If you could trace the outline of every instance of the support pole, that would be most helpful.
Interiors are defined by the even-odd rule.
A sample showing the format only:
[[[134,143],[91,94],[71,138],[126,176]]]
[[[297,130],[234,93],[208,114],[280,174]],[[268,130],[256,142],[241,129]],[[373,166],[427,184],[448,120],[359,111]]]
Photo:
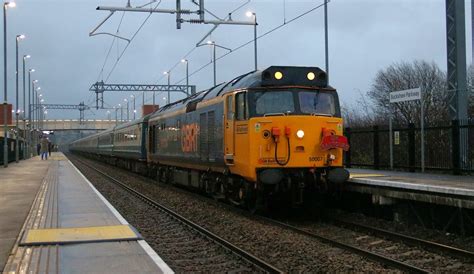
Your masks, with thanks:
[[[23,74],[22,72],[23,78],[22,76],[23,84],[23,128],[24,132],[23,136],[24,140],[23,159],[27,159],[29,147],[28,132],[26,124],[26,117],[27,113],[26,108],[26,93],[25,74],[25,60],[26,56],[24,56],[23,59]]]
[[[446,30],[447,40],[447,68],[449,100],[449,111],[452,120],[458,120],[461,124],[468,119],[467,111],[468,107],[467,84],[466,57],[465,12],[465,2],[461,0],[446,0]],[[461,169],[466,168],[468,161],[468,131],[461,128],[460,140],[452,140],[453,144],[459,141],[460,145],[460,154],[457,160]]]
[[[216,81],[217,83],[216,76],[216,47],[215,43],[211,44],[213,45],[213,74],[214,86],[216,86]]]
[[[393,118],[392,103],[389,103],[389,112],[390,110],[389,117],[389,144],[390,162],[390,168],[392,171],[394,166],[393,147]]]
[[[324,7],[324,14],[325,32],[325,61],[326,73],[328,82],[329,84],[329,61],[328,42],[328,10],[327,8],[328,0],[325,0]]]
[[[15,58],[16,68],[15,73],[16,79],[16,83],[15,87],[16,87],[15,93],[16,97],[15,110],[15,126],[16,130],[15,135],[15,162],[18,163],[19,161],[19,137],[20,133],[19,124],[19,113],[20,109],[19,104],[19,83],[18,62],[18,50],[19,36],[17,36],[16,39],[16,47]]]
[[[257,45],[257,18],[256,13],[253,13],[255,22],[254,29],[254,59],[255,57],[254,63],[254,67],[255,71],[256,71],[258,67],[257,64],[258,60]]]
[[[3,114],[4,122],[4,135],[3,146],[4,144],[3,151],[3,164],[4,168],[8,167],[8,138],[7,140],[8,134],[7,136],[8,128],[8,124],[7,117],[8,119],[7,110],[7,105],[8,107],[7,98],[7,44],[6,40],[7,32],[7,27],[6,12],[7,4],[3,2],[3,8],[4,38],[4,92]]]
[[[424,105],[423,94],[421,91],[421,97],[420,101],[421,105],[421,123],[420,121],[421,127],[421,169],[423,173],[425,170],[425,149],[424,130]]]

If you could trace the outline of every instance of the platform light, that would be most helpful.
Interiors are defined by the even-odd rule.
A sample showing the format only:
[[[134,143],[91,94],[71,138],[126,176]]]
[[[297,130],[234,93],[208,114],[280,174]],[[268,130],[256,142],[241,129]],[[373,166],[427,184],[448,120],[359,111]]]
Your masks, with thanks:
[[[275,79],[279,80],[283,78],[283,73],[279,71],[275,72],[274,75]]]
[[[12,8],[16,7],[16,3],[14,2],[6,2],[3,4],[7,7]]]
[[[305,134],[303,130],[301,130],[301,129],[297,131],[296,134],[299,139],[302,139],[303,138]]]
[[[16,36],[18,40],[24,39],[27,37],[23,34],[18,35]]]
[[[311,81],[315,79],[315,74],[313,72],[309,72],[307,75],[307,79]]]

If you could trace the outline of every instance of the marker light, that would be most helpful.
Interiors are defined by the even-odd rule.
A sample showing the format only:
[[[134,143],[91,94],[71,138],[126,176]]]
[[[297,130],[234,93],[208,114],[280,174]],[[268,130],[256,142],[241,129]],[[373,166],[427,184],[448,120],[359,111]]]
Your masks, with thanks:
[[[297,131],[296,134],[299,139],[302,139],[303,138],[305,133],[304,132],[304,131],[300,129],[300,130]]]
[[[315,79],[315,74],[313,72],[309,72],[307,75],[307,79],[311,81]]]
[[[282,72],[278,71],[274,74],[275,79],[279,80],[283,78],[283,76]]]

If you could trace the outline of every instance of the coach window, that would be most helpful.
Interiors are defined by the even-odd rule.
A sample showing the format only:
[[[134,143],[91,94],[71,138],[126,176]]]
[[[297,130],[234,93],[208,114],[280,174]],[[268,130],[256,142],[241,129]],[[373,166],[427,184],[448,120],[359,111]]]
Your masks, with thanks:
[[[236,120],[246,120],[248,116],[247,112],[248,113],[246,101],[247,93],[245,92],[241,92],[236,95]]]
[[[227,116],[227,120],[233,120],[233,115],[232,102],[233,96],[231,95],[229,95],[226,99]]]

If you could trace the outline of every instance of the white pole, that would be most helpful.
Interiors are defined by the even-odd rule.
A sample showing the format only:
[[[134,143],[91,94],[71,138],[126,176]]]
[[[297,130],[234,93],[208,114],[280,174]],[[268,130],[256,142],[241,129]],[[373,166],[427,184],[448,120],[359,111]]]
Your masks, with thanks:
[[[423,95],[420,89],[421,112],[421,168],[423,173],[425,170],[425,164],[424,151],[425,149],[424,144],[425,146],[424,137],[424,104]]]
[[[393,169],[394,162],[393,155],[393,141],[392,116],[392,103],[389,103],[389,139],[390,157],[390,167],[392,171]]]

